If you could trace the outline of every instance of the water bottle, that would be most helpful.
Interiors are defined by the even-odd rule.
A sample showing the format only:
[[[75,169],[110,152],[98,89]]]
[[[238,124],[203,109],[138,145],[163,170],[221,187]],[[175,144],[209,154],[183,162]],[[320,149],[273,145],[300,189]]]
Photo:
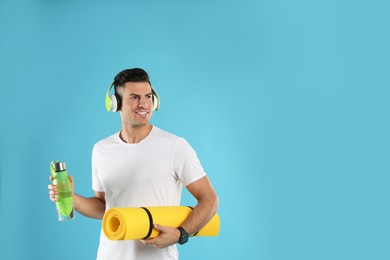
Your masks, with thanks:
[[[59,200],[56,202],[56,206],[58,215],[58,220],[61,221],[71,220],[75,218],[73,201],[71,184],[69,180],[69,177],[66,170],[66,166],[65,162],[60,162],[56,160],[50,163],[50,167],[51,173],[53,177],[53,184],[57,186],[57,189],[59,193],[56,197]]]

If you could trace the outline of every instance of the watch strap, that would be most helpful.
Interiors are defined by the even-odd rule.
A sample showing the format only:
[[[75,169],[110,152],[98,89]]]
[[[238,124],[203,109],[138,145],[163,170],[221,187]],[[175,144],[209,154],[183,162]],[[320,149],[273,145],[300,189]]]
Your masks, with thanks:
[[[182,227],[178,227],[178,229],[180,232],[180,237],[178,241],[179,244],[182,245],[186,243],[188,241],[189,235],[186,230]]]

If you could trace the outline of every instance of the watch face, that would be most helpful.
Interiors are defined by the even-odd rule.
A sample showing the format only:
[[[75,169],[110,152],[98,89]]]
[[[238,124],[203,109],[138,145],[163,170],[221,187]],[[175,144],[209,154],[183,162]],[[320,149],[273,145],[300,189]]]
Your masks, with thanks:
[[[187,242],[188,240],[188,235],[183,235],[180,240],[180,244],[183,244]]]

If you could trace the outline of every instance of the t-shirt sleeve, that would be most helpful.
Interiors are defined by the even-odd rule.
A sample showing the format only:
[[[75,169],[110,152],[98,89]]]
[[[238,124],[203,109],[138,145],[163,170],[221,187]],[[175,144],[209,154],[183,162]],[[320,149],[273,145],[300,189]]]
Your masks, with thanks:
[[[184,186],[187,186],[205,176],[207,176],[200,162],[196,153],[189,143],[183,138],[179,138],[176,144],[174,152],[173,163],[174,170],[177,177],[182,182]]]
[[[104,189],[99,178],[97,167],[97,158],[96,160],[97,154],[97,150],[96,145],[95,145],[92,152],[92,189],[97,192],[104,192]]]

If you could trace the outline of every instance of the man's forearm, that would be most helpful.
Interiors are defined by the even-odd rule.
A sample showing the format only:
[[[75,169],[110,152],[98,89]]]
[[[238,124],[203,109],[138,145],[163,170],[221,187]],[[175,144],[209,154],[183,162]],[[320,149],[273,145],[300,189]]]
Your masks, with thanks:
[[[216,195],[210,198],[200,200],[197,205],[192,211],[188,218],[183,222],[181,226],[187,231],[187,233],[191,235],[197,232],[209,222],[211,218],[215,215],[218,209],[218,199]]]
[[[81,214],[88,217],[96,219],[102,219],[104,215],[105,209],[105,201],[96,197],[86,198],[74,193],[73,197],[75,209],[77,211]]]

